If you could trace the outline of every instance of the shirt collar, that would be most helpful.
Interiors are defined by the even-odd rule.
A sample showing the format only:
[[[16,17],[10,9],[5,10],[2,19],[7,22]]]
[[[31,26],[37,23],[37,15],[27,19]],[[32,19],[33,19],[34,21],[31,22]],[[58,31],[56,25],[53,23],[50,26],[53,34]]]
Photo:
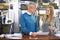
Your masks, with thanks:
[[[28,16],[29,15],[33,15],[32,14],[27,11]]]

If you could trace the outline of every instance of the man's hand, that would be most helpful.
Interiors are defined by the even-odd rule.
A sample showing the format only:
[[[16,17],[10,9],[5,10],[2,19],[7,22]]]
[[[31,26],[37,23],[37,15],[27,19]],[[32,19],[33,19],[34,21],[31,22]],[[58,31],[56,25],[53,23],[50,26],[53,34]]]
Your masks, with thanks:
[[[37,32],[33,32],[30,34],[34,37],[36,37],[38,35]]]

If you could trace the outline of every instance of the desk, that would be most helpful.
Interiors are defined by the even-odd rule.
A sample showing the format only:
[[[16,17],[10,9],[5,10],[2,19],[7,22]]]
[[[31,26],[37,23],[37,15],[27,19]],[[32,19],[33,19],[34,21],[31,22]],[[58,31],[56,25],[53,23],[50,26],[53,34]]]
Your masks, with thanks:
[[[56,40],[60,39],[60,38],[56,37],[57,36],[52,35],[40,36],[42,35],[34,37],[26,35],[23,35],[22,40],[26,40],[30,39],[31,40],[37,40],[35,39],[40,40]],[[7,38],[0,38],[0,40],[10,40]],[[15,40],[17,40],[16,38]]]
[[[22,39],[34,39],[45,40],[51,40],[56,39],[56,40],[60,39],[60,38],[53,35],[44,35],[46,36],[40,35],[39,37],[39,35],[35,37],[26,35],[25,36],[24,34]]]

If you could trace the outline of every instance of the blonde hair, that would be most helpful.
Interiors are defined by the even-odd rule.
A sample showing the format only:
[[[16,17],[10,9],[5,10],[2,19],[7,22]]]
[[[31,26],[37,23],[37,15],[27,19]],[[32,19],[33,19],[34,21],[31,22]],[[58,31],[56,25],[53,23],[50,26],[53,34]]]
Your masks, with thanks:
[[[53,12],[54,14],[53,8],[54,10],[53,6],[49,5],[45,8],[50,8],[50,15],[46,15],[47,16],[46,19],[47,21],[48,17],[49,16],[50,16],[50,22],[49,20],[50,23],[53,22]]]

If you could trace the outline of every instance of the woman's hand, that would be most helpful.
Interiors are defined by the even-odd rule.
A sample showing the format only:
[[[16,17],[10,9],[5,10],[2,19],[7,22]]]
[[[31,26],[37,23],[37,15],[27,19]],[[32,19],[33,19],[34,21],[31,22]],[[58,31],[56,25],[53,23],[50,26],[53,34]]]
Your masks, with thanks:
[[[53,31],[55,28],[56,27],[49,26],[49,28],[48,26],[49,30]]]

